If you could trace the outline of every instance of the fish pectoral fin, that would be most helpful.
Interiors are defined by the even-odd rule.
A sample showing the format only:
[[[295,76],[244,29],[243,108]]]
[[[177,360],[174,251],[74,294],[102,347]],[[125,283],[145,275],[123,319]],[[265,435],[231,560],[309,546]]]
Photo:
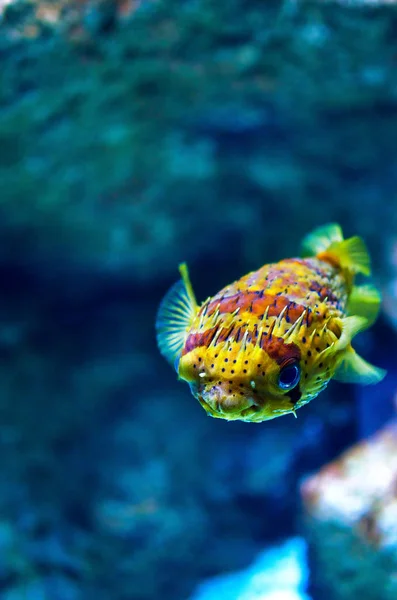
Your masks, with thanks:
[[[338,224],[329,224],[317,228],[303,238],[302,246],[302,250],[305,256],[315,256],[319,253],[327,250],[332,243],[343,241],[343,236],[341,228]]]
[[[350,345],[346,350],[333,378],[341,382],[354,383],[358,383],[366,385],[371,384],[375,384],[381,381],[386,376],[386,371],[371,364],[358,355]]]
[[[192,287],[190,281],[186,264],[184,263],[179,268],[182,278],[172,286],[166,294],[160,305],[156,320],[156,332],[157,342],[160,352],[168,361],[173,367],[180,356],[186,337],[186,333],[197,313],[198,308]]]
[[[378,315],[381,301],[381,297],[380,293],[374,285],[369,284],[358,286],[354,286],[350,295],[347,306],[347,314],[351,316],[352,315],[363,317],[367,319],[367,327],[374,323]]]
[[[354,315],[341,319],[338,319],[337,321],[341,328],[341,334],[339,338],[334,347],[334,351],[339,351],[343,350],[348,347],[354,337],[361,331],[365,330],[368,326],[368,321],[365,317]]]

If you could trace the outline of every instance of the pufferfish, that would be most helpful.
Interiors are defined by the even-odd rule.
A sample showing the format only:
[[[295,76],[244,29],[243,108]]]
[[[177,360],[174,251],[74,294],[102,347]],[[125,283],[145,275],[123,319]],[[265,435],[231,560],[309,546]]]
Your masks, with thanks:
[[[370,364],[357,354],[351,345],[354,336],[371,325],[376,319],[380,304],[380,294],[372,284],[354,285],[355,274],[370,275],[370,259],[363,240],[357,236],[344,240],[340,226],[331,224],[317,229],[305,238],[303,244],[305,258],[292,258],[264,266],[229,285],[198,306],[185,264],[180,265],[181,278],[167,293],[159,308],[156,325],[158,345],[161,353],[175,368],[180,379],[188,383],[192,392],[209,416],[230,420],[260,422],[291,413],[295,416],[297,410],[315,398],[327,385],[331,379],[368,384],[378,383],[386,372]]]

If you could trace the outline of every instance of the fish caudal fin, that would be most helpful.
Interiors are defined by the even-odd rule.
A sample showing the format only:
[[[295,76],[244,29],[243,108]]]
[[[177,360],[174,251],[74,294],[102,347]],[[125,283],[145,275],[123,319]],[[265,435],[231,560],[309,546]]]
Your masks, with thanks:
[[[370,364],[357,354],[353,348],[350,345],[346,350],[340,363],[334,375],[334,379],[342,382],[353,383],[360,383],[365,385],[379,383],[385,376],[387,371]]]
[[[197,313],[197,304],[188,274],[187,266],[184,262],[179,268],[182,279],[175,283],[166,294],[160,305],[157,316],[156,322],[157,344],[162,355],[174,366],[180,356],[186,336],[186,332]]]
[[[355,236],[345,240],[340,226],[336,224],[330,224],[317,229],[304,238],[303,245],[303,249],[306,255],[316,256],[320,259],[330,263],[336,265],[353,273],[361,273],[365,275],[370,275],[371,270],[370,265],[370,258],[364,242],[360,237]]]
[[[370,284],[365,284],[367,285],[354,286],[348,300],[347,309],[347,314],[363,317],[367,319],[367,326],[369,326],[375,322],[379,312],[381,300],[381,296],[376,287]]]

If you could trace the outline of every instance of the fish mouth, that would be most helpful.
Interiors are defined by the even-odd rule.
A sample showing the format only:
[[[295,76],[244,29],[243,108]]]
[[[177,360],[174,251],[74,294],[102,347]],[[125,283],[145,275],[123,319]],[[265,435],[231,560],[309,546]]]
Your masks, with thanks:
[[[251,420],[248,418],[258,413],[260,409],[258,402],[252,395],[234,391],[227,393],[220,387],[214,385],[211,389],[198,394],[197,397],[203,407],[209,415],[218,418],[222,418],[228,420]]]
[[[296,416],[295,411],[296,407],[285,398],[274,397],[270,394],[265,398],[257,393],[252,395],[252,390],[248,389],[235,388],[229,389],[229,385],[225,387],[221,385],[196,389],[194,394],[208,415],[213,417],[230,421],[237,420],[249,422],[261,422],[274,419],[287,414],[292,414]]]

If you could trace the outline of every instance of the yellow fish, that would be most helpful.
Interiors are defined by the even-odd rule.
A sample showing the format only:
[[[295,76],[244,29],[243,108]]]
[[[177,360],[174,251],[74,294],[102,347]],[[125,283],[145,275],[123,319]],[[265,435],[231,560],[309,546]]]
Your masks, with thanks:
[[[165,358],[174,365],[180,379],[188,383],[192,392],[209,415],[223,419],[259,422],[292,413],[317,396],[327,385],[331,378],[350,382],[377,383],[384,377],[385,371],[369,364],[355,352],[351,344],[353,337],[376,321],[381,296],[373,285],[354,285],[355,274],[370,275],[370,259],[363,240],[357,236],[344,240],[340,226],[331,224],[319,228],[304,239],[305,258],[293,258],[266,265],[229,285],[199,306],[196,301],[185,263],[180,266],[181,279],[167,293],[159,308],[156,325],[158,346]]]

